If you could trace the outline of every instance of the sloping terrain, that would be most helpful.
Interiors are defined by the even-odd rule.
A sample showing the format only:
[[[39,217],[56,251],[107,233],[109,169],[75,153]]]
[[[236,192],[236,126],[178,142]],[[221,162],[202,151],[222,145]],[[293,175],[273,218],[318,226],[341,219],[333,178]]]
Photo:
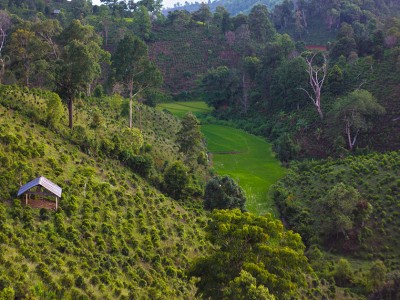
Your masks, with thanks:
[[[54,94],[42,91],[30,91],[12,86],[1,90],[0,123],[0,160],[1,164],[0,239],[0,286],[1,296],[12,295],[7,298],[74,299],[136,298],[151,299],[174,299],[194,297],[194,286],[186,277],[184,270],[193,256],[203,252],[206,247],[203,230],[207,220],[195,200],[189,205],[181,204],[164,196],[124,163],[116,159],[99,154],[78,141],[77,137],[71,136],[64,125],[66,121],[63,116],[60,124],[47,127],[44,120],[47,112],[46,99]],[[19,186],[42,174],[63,188],[59,211],[29,208],[15,196]],[[156,111],[144,115],[149,119],[152,114],[157,116],[157,138],[162,142],[156,144],[166,161],[175,153],[174,147],[160,131],[177,125],[173,118]],[[108,103],[103,106],[103,129],[87,129],[88,136],[107,137],[113,127],[118,128],[118,119],[112,113],[119,106],[103,98]],[[93,113],[85,103],[81,103],[75,114],[78,123],[86,120],[86,113]],[[154,130],[146,126],[148,132]]]
[[[167,27],[158,27],[154,28],[157,37],[156,41],[149,44],[149,54],[151,58],[162,72],[164,79],[164,88],[175,94],[193,90],[196,85],[196,80],[201,74],[205,74],[207,70],[221,65],[234,66],[238,61],[240,57],[227,43],[225,39],[216,28],[207,29],[204,25],[194,25],[190,27],[173,28]]]

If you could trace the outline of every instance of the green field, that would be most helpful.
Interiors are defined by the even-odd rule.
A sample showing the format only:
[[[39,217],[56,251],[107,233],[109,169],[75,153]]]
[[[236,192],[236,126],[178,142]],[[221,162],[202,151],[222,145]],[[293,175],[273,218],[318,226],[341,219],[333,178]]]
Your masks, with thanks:
[[[279,161],[275,158],[270,145],[263,138],[254,136],[243,131],[228,126],[216,125],[202,125],[202,131],[206,138],[208,151],[212,154],[213,169],[220,175],[228,175],[238,182],[245,192],[247,197],[246,207],[249,211],[260,214],[270,212],[278,216],[275,206],[269,198],[268,193],[270,186],[283,176],[285,171],[280,165]],[[176,102],[157,105],[159,109],[165,109],[179,117],[191,110],[193,114],[210,112],[212,110],[203,102],[198,101],[196,102]]]
[[[270,212],[277,216],[277,212],[274,205],[268,197],[268,188],[284,175],[284,170],[272,152],[271,145],[266,142],[263,138],[254,136],[243,131],[226,126],[216,125],[203,125],[202,130],[206,138],[208,150],[212,153],[213,167],[218,175],[228,175],[237,181],[245,191],[247,196],[246,206],[249,211],[261,214],[266,212]]]
[[[194,114],[200,113],[204,114],[209,113],[213,110],[204,102],[202,101],[194,101],[190,102],[184,102],[162,103],[157,106],[157,107],[162,110],[167,110],[173,114],[179,117],[181,117],[185,115],[188,111],[190,111]]]

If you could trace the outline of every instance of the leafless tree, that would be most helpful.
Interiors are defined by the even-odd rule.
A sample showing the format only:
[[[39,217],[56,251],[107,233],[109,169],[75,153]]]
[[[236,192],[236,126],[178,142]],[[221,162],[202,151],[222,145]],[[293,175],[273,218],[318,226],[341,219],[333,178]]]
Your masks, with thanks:
[[[8,57],[3,56],[2,53],[3,47],[4,49],[7,33],[6,35],[7,30],[11,27],[11,19],[9,15],[6,11],[2,10],[0,10],[0,84],[2,79],[5,72],[5,66],[8,59]]]
[[[314,52],[311,57],[306,57],[305,60],[307,64],[307,72],[309,76],[309,83],[312,90],[312,93],[303,88],[299,88],[304,91],[305,91],[308,96],[312,101],[321,119],[323,119],[323,113],[321,107],[321,92],[325,79],[327,75],[327,64],[328,66],[326,55],[322,53],[323,61],[322,65],[318,65],[313,62],[318,52]]]

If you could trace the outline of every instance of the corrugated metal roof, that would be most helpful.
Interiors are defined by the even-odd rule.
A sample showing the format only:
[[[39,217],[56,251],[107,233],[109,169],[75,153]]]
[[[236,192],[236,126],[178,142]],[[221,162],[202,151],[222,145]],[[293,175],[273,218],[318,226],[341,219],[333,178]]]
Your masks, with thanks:
[[[18,192],[18,196],[22,195],[24,193],[30,189],[38,185],[42,186],[56,196],[61,197],[62,189],[62,188],[57,185],[46,178],[42,176],[41,176],[29,182],[21,187]]]

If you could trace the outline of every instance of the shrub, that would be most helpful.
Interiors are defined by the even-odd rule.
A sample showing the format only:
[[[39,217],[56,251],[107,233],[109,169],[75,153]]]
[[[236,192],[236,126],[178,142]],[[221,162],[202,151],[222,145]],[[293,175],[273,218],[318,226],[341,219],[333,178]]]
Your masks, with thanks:
[[[352,284],[354,275],[353,274],[349,261],[343,258],[341,258],[337,263],[333,272],[333,274],[336,284],[344,287],[349,286]]]
[[[209,181],[206,186],[204,196],[204,205],[205,209],[209,210],[216,209],[231,209],[238,208],[243,211],[245,210],[245,206],[246,198],[244,192],[241,188],[233,179],[228,176],[221,177],[217,176]]]
[[[177,161],[167,168],[164,174],[164,188],[167,194],[176,199],[180,199],[185,195],[185,191],[189,183],[189,179],[187,167],[182,164],[184,163]]]
[[[153,159],[150,155],[144,154],[146,155],[135,155],[129,156],[128,160],[127,161],[128,166],[135,172],[144,177],[148,177],[151,173],[152,168],[153,170],[154,163]]]

